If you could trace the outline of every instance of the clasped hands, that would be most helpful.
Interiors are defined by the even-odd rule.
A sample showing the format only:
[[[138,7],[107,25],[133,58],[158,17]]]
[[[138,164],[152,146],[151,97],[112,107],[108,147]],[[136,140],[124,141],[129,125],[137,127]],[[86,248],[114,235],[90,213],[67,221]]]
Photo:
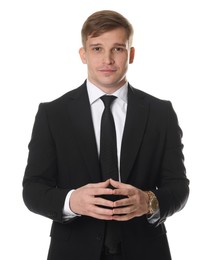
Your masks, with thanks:
[[[131,219],[135,217],[142,216],[148,212],[148,198],[147,194],[143,191],[131,185],[122,183],[110,179],[103,182],[92,184],[88,184],[77,189],[71,194],[70,201],[70,209],[77,214],[82,215],[89,216],[98,219],[105,220],[109,220],[126,221]],[[114,197],[118,196],[120,199],[113,201],[106,199],[109,195],[114,195]],[[114,188],[108,188],[112,186]],[[121,196],[123,197],[121,200]]]

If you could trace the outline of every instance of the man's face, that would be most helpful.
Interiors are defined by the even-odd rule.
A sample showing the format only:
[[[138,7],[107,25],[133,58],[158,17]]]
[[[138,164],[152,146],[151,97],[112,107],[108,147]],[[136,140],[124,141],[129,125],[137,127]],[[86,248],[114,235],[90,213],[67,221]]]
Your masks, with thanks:
[[[88,37],[85,48],[80,48],[80,56],[84,64],[87,64],[88,70],[88,79],[95,85],[107,93],[112,93],[122,86],[123,86],[126,80],[126,73],[128,68],[128,64],[133,62],[134,56],[134,48],[130,48],[125,29],[120,28],[104,33],[97,37]]]

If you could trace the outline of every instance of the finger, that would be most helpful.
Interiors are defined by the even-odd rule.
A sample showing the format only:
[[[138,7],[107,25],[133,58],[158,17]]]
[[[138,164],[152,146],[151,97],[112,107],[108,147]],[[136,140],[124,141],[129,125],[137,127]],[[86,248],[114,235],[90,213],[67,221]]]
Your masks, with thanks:
[[[133,213],[129,213],[131,214],[119,215],[114,215],[112,216],[112,220],[119,221],[127,221],[135,217],[135,214]]]
[[[113,190],[112,193],[114,195],[121,195],[129,197],[133,195],[134,195],[134,190],[125,188],[117,188]]]
[[[136,207],[134,205],[130,205],[132,206],[122,207],[114,208],[113,211],[113,215],[121,215],[128,214],[132,213],[136,211]]]
[[[110,220],[108,221],[112,220],[112,216],[104,215],[94,213],[89,216],[100,220]]]
[[[93,202],[94,202],[95,205],[97,205],[105,207],[113,208],[114,206],[114,202],[110,200],[105,199],[101,197],[95,197]]]
[[[104,208],[96,205],[92,205],[88,208],[91,210],[88,210],[87,215],[93,217],[95,217],[101,219],[112,220],[112,217],[113,213],[112,209],[110,209]]]
[[[110,179],[110,186],[111,184],[114,188],[119,189],[119,188],[123,189],[121,188],[128,189],[129,189],[133,187],[134,186],[129,185],[131,184],[127,184],[117,181],[116,181],[112,179]]]
[[[94,188],[92,189],[91,190],[91,195],[95,196],[108,195],[112,195],[113,191],[112,189],[108,188]]]
[[[119,207],[123,207],[128,206],[134,204],[133,201],[133,199],[129,198],[124,198],[126,199],[122,199],[115,201],[114,200],[113,206],[114,208]]]
[[[110,183],[110,180],[109,179],[103,182],[95,183],[90,183],[86,185],[87,187],[96,188],[96,187],[99,188],[97,187],[103,188],[108,187]]]
[[[94,205],[92,213],[101,215],[111,216],[113,215],[113,211],[112,208],[108,208],[97,206],[99,205]]]
[[[110,179],[110,185],[111,185],[115,188],[120,188],[121,187],[121,183],[118,181],[116,181],[112,179]]]

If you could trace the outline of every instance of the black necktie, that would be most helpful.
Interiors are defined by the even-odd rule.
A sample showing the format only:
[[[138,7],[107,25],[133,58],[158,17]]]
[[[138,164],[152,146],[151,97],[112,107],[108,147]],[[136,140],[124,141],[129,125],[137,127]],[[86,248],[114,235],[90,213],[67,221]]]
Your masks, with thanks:
[[[101,120],[100,148],[100,163],[102,175],[104,181],[110,178],[115,179],[113,180],[118,180],[118,165],[117,152],[116,137],[116,133],[114,121],[113,116],[111,110],[111,105],[113,101],[117,97],[113,96],[106,95],[101,97],[101,99],[105,106]],[[118,245],[120,241],[119,223],[115,221],[108,221],[106,224],[106,229],[104,245],[110,250],[114,251]],[[105,197],[108,199],[114,200],[114,198]]]
[[[102,176],[104,181],[110,178],[115,179],[113,180],[118,180],[118,163],[117,154],[116,133],[115,126],[113,116],[111,110],[111,106],[112,102],[117,98],[115,96],[107,95],[100,97],[103,102],[105,106],[105,108],[102,115],[101,122],[100,144],[100,161]]]

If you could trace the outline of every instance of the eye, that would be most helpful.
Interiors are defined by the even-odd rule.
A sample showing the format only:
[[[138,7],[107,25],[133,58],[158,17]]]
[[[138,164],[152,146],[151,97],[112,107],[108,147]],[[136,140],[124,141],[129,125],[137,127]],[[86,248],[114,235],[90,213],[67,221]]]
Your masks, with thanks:
[[[113,52],[119,53],[117,52],[123,52],[124,50],[125,49],[120,47],[116,47],[113,49]]]
[[[95,52],[100,52],[101,51],[101,47],[93,47],[92,51],[93,50]]]

